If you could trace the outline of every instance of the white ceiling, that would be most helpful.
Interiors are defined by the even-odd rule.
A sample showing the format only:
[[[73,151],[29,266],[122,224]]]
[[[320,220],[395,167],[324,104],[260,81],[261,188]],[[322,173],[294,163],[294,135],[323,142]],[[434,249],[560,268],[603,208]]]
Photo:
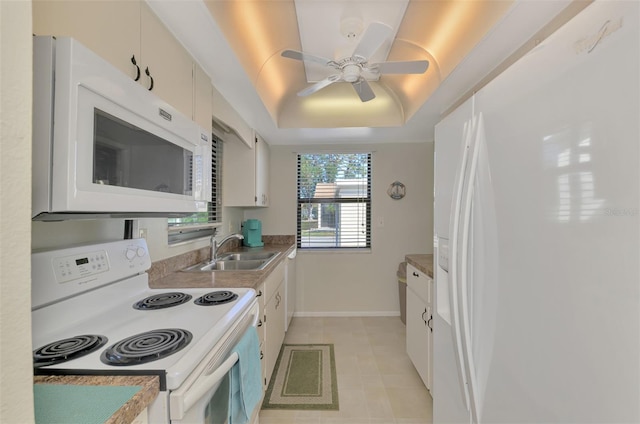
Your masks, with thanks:
[[[448,109],[466,95],[486,76],[542,28],[569,4],[571,0],[518,0],[504,17],[446,79],[405,125],[397,127],[363,128],[278,128],[263,104],[255,88],[202,0],[146,0],[153,10],[210,76],[215,87],[247,122],[252,127],[271,145],[360,144],[399,142],[432,142],[434,126]],[[345,3],[356,4],[360,7],[365,27],[372,20],[383,21],[396,29],[404,13],[402,5],[405,0],[340,1],[320,0],[295,0],[301,34],[301,43],[305,52],[332,58],[333,53],[323,46],[340,45],[320,42],[325,37],[339,37],[340,18],[345,9]],[[375,8],[365,8],[369,3],[375,3]]]

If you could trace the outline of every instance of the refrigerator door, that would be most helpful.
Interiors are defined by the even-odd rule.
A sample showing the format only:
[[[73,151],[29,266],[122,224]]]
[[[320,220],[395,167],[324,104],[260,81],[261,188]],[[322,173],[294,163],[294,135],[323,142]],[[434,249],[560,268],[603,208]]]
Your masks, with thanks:
[[[450,218],[456,173],[461,165],[463,147],[466,135],[465,126],[469,124],[473,115],[473,99],[469,99],[435,126],[434,178],[437,184],[434,184],[434,224],[436,237],[449,238]]]
[[[449,259],[449,238],[451,215],[457,171],[465,167],[464,146],[470,135],[474,100],[470,99],[441,121],[435,128],[435,185],[434,214],[435,234],[437,242],[435,254],[435,298],[433,359],[433,384],[431,392],[434,400],[433,413],[434,423],[470,423],[469,403],[465,379],[467,374],[463,367],[464,359],[458,342],[461,333],[455,333],[452,306],[453,297],[450,292],[449,271],[454,265]]]
[[[469,225],[468,303],[466,313],[469,336],[466,357],[471,360],[477,390],[473,398],[478,422],[535,422],[539,423],[640,422],[640,283],[640,158],[639,103],[640,3],[633,1],[596,1],[478,93],[475,100],[475,112],[482,115],[478,143],[479,153]],[[434,415],[438,406],[438,378],[434,383]]]

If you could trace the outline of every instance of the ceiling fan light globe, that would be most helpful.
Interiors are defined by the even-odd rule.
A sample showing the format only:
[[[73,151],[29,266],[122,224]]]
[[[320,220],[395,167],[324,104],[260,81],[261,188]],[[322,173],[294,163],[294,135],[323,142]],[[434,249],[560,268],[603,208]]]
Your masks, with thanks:
[[[361,70],[359,66],[355,65],[348,65],[343,68],[343,79],[347,82],[353,83],[359,80]]]

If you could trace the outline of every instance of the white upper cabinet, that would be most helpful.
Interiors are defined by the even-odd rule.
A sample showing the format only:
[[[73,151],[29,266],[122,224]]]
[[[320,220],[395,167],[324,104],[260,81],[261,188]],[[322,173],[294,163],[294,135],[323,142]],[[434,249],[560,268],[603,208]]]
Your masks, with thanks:
[[[214,132],[221,138],[226,141],[234,138],[243,143],[248,147],[252,149],[254,146],[254,132],[239,113],[233,107],[217,89],[213,86],[212,102],[214,122]]]
[[[193,120],[202,127],[209,130],[211,133],[212,121],[212,106],[213,87],[209,77],[199,65],[194,63],[193,73],[194,71],[193,100]]]
[[[80,1],[34,0],[33,5],[33,32],[37,35],[70,36],[77,40],[167,102],[184,115],[191,118],[207,130],[211,131],[211,82],[202,69],[196,64],[188,53],[156,16],[145,2],[135,1]]]
[[[105,59],[126,74],[135,79],[136,73],[136,67],[131,63],[131,58],[135,56],[136,61],[140,61],[140,34],[141,4],[136,1],[81,1],[69,0],[65,1],[43,0],[34,0],[33,5],[33,31],[35,35],[69,36],[75,38],[91,50]]]
[[[141,10],[141,69],[144,77],[151,78],[145,85],[161,98],[169,103],[182,113],[193,118],[193,60],[185,50],[154,14],[146,3],[142,3]],[[145,74],[147,69],[149,70],[149,77]]]
[[[248,207],[256,206],[263,207],[269,206],[269,195],[268,191],[269,181],[269,170],[270,150],[268,144],[258,134],[254,133],[252,149],[248,147],[234,137],[224,143],[223,164],[223,206]]]
[[[257,134],[255,134],[255,162],[256,172],[255,189],[256,197],[255,195],[256,206],[262,206],[264,207],[269,206],[269,193],[268,189],[269,185],[269,170],[270,152],[269,145]]]

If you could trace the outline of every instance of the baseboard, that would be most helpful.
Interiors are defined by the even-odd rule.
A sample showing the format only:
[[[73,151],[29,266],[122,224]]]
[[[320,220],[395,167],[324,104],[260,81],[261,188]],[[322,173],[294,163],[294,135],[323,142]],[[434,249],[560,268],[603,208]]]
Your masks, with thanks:
[[[295,312],[293,316],[296,317],[400,317],[400,311],[325,311],[323,312]]]

